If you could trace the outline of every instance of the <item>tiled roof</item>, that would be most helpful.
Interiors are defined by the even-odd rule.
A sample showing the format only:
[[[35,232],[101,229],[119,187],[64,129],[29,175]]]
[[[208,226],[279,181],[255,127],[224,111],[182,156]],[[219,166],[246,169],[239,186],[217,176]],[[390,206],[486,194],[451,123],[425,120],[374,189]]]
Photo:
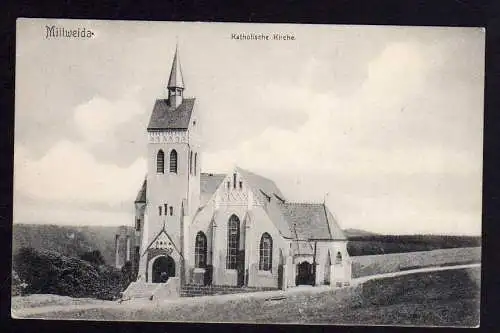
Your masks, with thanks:
[[[320,239],[345,240],[347,239],[335,218],[324,203],[295,203],[283,202],[284,196],[273,181],[269,179],[238,167],[237,170],[248,183],[256,195],[259,195],[265,204],[264,207],[269,217],[284,238],[305,240],[312,239]],[[202,204],[212,196],[226,176],[225,174],[218,174],[200,173],[200,190],[202,198]],[[137,196],[136,202],[146,202],[146,192],[147,184],[145,180]],[[299,245],[301,252],[309,251],[307,245]],[[270,195],[271,199],[269,202],[265,197]]]
[[[184,130],[188,128],[195,101],[195,98],[185,98],[177,108],[170,106],[167,99],[160,99],[156,100],[150,120],[147,130],[176,129],[180,129]]]
[[[138,193],[136,198],[135,203],[146,203],[146,196],[147,184],[147,180],[145,179]]]
[[[200,202],[201,206],[205,205],[215,192],[223,180],[227,176],[224,174],[200,173]]]
[[[275,200],[274,194],[283,199],[285,199],[283,195],[279,189],[273,181],[269,179],[262,176],[236,166],[237,173],[238,171],[243,177],[255,191],[254,191],[257,196],[262,200],[268,201],[267,200],[266,196],[274,197]]]
[[[201,173],[200,176],[200,190],[202,193],[213,194],[217,189],[226,176],[225,174],[202,173]]]
[[[311,242],[303,241],[293,241],[292,244],[292,250],[294,254],[303,255],[312,255],[314,254],[314,250],[313,245]]]
[[[276,185],[272,180],[239,167],[236,167],[237,172],[242,176],[253,190],[253,192],[261,202],[264,202],[264,207],[269,217],[279,231],[282,236],[286,238],[294,238],[289,226],[278,204],[284,200],[284,196]]]
[[[283,214],[285,217],[294,236],[296,235],[297,239],[326,239],[345,240],[346,238],[343,232],[328,209],[324,204],[308,203],[279,203]]]
[[[271,202],[267,203],[264,207],[270,219],[279,231],[283,237],[291,239],[295,238],[293,234],[289,224],[287,220],[279,206],[278,202],[273,198]]]

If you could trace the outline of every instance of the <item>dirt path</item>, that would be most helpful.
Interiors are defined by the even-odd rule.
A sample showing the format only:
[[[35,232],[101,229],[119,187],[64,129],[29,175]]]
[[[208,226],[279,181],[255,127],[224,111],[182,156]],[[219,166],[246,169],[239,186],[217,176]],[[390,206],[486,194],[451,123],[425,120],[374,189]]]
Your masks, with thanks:
[[[210,296],[188,297],[175,299],[156,301],[150,301],[146,299],[140,299],[127,301],[120,303],[111,301],[101,303],[69,305],[56,305],[37,307],[29,307],[12,310],[11,313],[13,318],[22,318],[28,316],[36,316],[51,312],[67,311],[110,308],[134,309],[138,310],[144,308],[159,306],[163,308],[176,305],[198,303],[211,303],[209,304],[220,303],[245,298],[271,299],[290,296],[294,294],[315,294],[333,289],[329,286],[297,286],[284,291],[281,290],[271,291],[246,293]],[[479,263],[473,264],[438,267],[430,267],[369,276],[353,279],[350,286],[354,287],[369,280],[425,272],[429,272],[468,268],[480,267]]]
[[[363,283],[370,280],[383,278],[390,277],[394,277],[402,275],[412,274],[424,272],[429,272],[442,271],[455,269],[474,268],[482,266],[479,262],[475,264],[455,265],[451,266],[429,267],[409,270],[380,274],[365,276],[359,278],[355,278],[351,280],[351,285],[355,285]]]

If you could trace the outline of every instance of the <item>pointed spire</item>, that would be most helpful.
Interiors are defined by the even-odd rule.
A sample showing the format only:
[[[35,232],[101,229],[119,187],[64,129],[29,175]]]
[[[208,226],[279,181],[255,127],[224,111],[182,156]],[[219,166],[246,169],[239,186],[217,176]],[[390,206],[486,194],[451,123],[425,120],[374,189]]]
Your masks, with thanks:
[[[176,42],[176,48],[169,79],[168,83],[167,88],[171,89],[172,88],[179,88],[184,89],[184,84],[183,80],[181,67],[179,58],[178,53],[178,45]]]

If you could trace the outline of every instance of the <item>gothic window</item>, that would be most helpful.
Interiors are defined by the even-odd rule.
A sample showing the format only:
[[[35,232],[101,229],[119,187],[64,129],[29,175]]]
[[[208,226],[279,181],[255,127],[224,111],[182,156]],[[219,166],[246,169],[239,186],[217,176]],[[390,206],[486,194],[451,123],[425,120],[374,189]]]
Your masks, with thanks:
[[[272,240],[271,236],[267,233],[264,233],[261,238],[260,244],[259,261],[259,270],[268,271],[270,271],[272,266]]]
[[[198,174],[197,173],[197,153],[195,153],[194,158],[194,175]]]
[[[195,244],[195,267],[198,268],[205,268],[207,263],[207,239],[204,233],[200,231],[197,235],[196,237]]]
[[[136,219],[136,231],[140,231],[141,227],[141,223],[140,219]]]
[[[157,152],[157,173],[164,173],[164,153],[162,150],[159,150],[158,154]]]
[[[241,180],[239,183],[239,188],[242,189],[243,188],[243,184]]]
[[[227,188],[229,191],[230,187],[230,181],[228,181],[227,184]]]
[[[164,204],[164,210],[166,216],[167,214],[168,204]]]
[[[189,158],[189,173],[192,174],[192,164],[193,154],[191,150]]]
[[[159,211],[159,215],[161,216],[162,214],[162,206],[160,206],[158,207]]]
[[[227,269],[237,269],[237,261],[239,245],[240,235],[239,225],[240,223],[239,219],[236,215],[232,215],[229,220],[228,225],[227,249],[226,266]]]
[[[174,215],[173,214],[173,208],[174,207],[170,206],[170,216]]]
[[[177,154],[176,150],[172,150],[170,154],[170,172],[173,173],[177,173]]]
[[[236,173],[234,173],[233,176],[233,188],[236,189]]]
[[[342,262],[342,256],[341,252],[337,252],[336,257],[336,263],[339,264]]]

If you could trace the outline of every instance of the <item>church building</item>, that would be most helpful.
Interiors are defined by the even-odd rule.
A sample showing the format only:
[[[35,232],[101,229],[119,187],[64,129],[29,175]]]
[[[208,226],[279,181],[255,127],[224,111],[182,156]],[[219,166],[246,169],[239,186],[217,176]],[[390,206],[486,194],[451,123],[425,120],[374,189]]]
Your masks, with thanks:
[[[116,266],[120,267],[129,262],[138,279],[128,289],[175,282],[178,288],[191,285],[220,286],[239,288],[284,289],[299,285],[330,285],[336,287],[348,285],[351,278],[351,261],[347,252],[347,240],[336,219],[324,203],[312,203],[290,202],[272,180],[239,167],[224,173],[203,173],[203,138],[200,133],[203,105],[198,105],[195,98],[184,97],[185,86],[178,51],[176,47],[167,87],[168,98],[156,99],[147,129],[147,174],[135,200],[135,227],[132,233],[122,228],[116,236]]]

